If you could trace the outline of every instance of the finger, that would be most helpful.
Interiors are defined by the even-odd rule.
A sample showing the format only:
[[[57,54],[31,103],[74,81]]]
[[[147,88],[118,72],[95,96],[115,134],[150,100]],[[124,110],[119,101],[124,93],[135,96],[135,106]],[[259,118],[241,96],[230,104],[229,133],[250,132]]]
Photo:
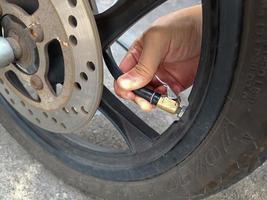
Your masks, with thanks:
[[[160,79],[161,80],[162,80],[177,94],[184,90],[185,90],[185,88],[179,80],[180,79],[175,79],[177,78],[173,75],[174,73],[174,72],[172,73],[167,70],[166,70],[162,68],[162,69],[159,70],[157,74]]]
[[[166,86],[162,86],[164,85],[160,86],[154,89],[154,91],[163,95],[166,95],[167,94],[167,90]]]
[[[116,95],[117,95],[122,98],[128,100],[134,101],[135,99],[135,95],[134,93],[130,91],[124,90],[121,88],[119,86],[115,80],[114,83],[114,88]]]
[[[157,73],[154,77],[149,84],[150,85],[154,88],[156,88],[163,85],[163,82],[161,82],[158,80],[159,79],[155,77],[157,76],[158,78],[158,73],[159,71]],[[157,69],[159,70],[161,68]]]
[[[145,112],[151,112],[153,109],[153,105],[149,103],[149,102],[144,99],[140,97],[136,96],[135,99],[136,104],[140,106],[141,109]]]
[[[143,42],[143,51],[140,57],[138,64],[127,73],[122,76],[118,79],[118,83],[120,87],[126,90],[135,90],[143,87],[147,85],[153,78],[163,58],[167,52],[169,44],[168,39],[163,39],[169,37],[159,29],[154,28],[147,32],[142,38]]]
[[[166,70],[172,75],[174,79],[178,81],[184,88],[185,89],[189,87],[193,84],[198,68],[199,60],[199,56],[197,56],[197,57],[183,61],[178,63],[177,67],[171,66],[166,65]]]
[[[136,40],[133,44],[129,49],[129,50],[126,55],[122,60],[120,65],[120,69],[121,69],[123,73],[125,73],[132,69],[138,62],[141,56],[142,52],[142,45],[140,40]]]

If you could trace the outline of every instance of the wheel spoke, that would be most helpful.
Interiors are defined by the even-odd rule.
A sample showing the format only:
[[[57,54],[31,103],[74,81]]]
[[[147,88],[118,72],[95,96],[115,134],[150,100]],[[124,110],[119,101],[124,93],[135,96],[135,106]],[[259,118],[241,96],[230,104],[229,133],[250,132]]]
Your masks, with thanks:
[[[116,127],[120,132],[133,152],[139,152],[145,150],[153,145],[153,139],[155,139],[160,135],[150,127],[137,116],[129,109],[119,100],[105,87],[104,88],[103,95],[101,103],[99,109]]]
[[[98,9],[97,5],[96,0],[89,0],[89,3],[92,9],[94,14],[97,14],[98,13]]]
[[[104,49],[110,45],[133,24],[150,11],[161,4],[167,0],[119,0],[115,5],[105,12],[95,16],[101,40],[102,46]]]

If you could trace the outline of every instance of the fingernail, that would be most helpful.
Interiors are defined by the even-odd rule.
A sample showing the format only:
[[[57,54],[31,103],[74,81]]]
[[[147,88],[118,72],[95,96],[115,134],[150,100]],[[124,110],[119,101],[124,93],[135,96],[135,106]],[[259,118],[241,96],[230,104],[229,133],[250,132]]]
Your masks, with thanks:
[[[122,88],[126,90],[133,90],[131,89],[139,87],[140,82],[141,84],[141,79],[139,82],[138,78],[132,77],[129,76],[129,75],[125,75],[123,76],[118,79],[118,83],[120,86]]]
[[[149,103],[144,100],[140,100],[139,105],[144,112],[150,112],[152,107]]]
[[[140,105],[141,109],[145,112],[150,112],[151,110],[151,106],[147,104],[144,103]]]
[[[129,90],[131,87],[132,81],[126,78],[121,78],[118,80],[118,85],[119,83],[120,87],[126,90]]]

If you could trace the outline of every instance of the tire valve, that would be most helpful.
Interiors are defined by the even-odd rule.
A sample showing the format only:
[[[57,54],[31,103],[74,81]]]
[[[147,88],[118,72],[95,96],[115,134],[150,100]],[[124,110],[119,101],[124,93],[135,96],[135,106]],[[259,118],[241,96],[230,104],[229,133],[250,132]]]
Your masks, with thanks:
[[[174,100],[168,96],[162,96],[161,94],[154,92],[154,91],[147,88],[143,88],[133,91],[137,96],[141,97],[151,103],[151,104],[156,106],[162,110],[169,113],[174,114],[179,114],[181,100],[180,102],[179,98],[175,95],[173,96],[179,100]],[[114,60],[114,59],[111,52],[109,51],[104,51],[103,54],[106,64],[109,69],[110,72],[116,81],[120,76],[124,75],[120,69]],[[160,78],[156,76],[156,77],[161,83],[167,87],[168,93],[171,92],[171,88],[164,82],[159,79]]]
[[[166,82],[162,81],[156,74],[155,78],[167,89],[167,95],[166,97],[162,97],[160,98],[158,103],[157,106],[158,107],[163,110],[172,114],[179,114],[179,112],[181,109],[181,101],[180,99]]]
[[[168,97],[161,97],[158,102],[156,106],[161,109],[169,113],[174,114],[178,114],[178,113],[180,106],[180,102],[178,101],[176,101]]]
[[[170,98],[167,96],[162,96],[161,94],[154,92],[154,91],[147,88],[142,88],[134,91],[133,91],[136,95],[143,98],[149,102],[153,105],[157,106],[157,107],[166,112],[173,114],[178,114],[180,106],[180,102],[178,97],[178,100],[174,100]]]

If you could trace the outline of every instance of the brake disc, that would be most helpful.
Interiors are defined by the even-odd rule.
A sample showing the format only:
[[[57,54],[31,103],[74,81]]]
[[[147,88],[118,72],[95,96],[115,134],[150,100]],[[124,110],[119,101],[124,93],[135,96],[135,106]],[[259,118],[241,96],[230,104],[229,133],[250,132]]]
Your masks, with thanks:
[[[92,11],[87,0],[26,0],[22,1],[6,0],[0,0],[0,11],[2,15],[1,21],[2,31],[2,36],[6,38],[11,38],[17,41],[21,54],[12,64],[0,70],[0,91],[2,95],[16,111],[32,123],[46,130],[58,133],[69,133],[83,129],[87,125],[94,115],[99,105],[102,96],[103,76],[102,56],[99,36]]]

